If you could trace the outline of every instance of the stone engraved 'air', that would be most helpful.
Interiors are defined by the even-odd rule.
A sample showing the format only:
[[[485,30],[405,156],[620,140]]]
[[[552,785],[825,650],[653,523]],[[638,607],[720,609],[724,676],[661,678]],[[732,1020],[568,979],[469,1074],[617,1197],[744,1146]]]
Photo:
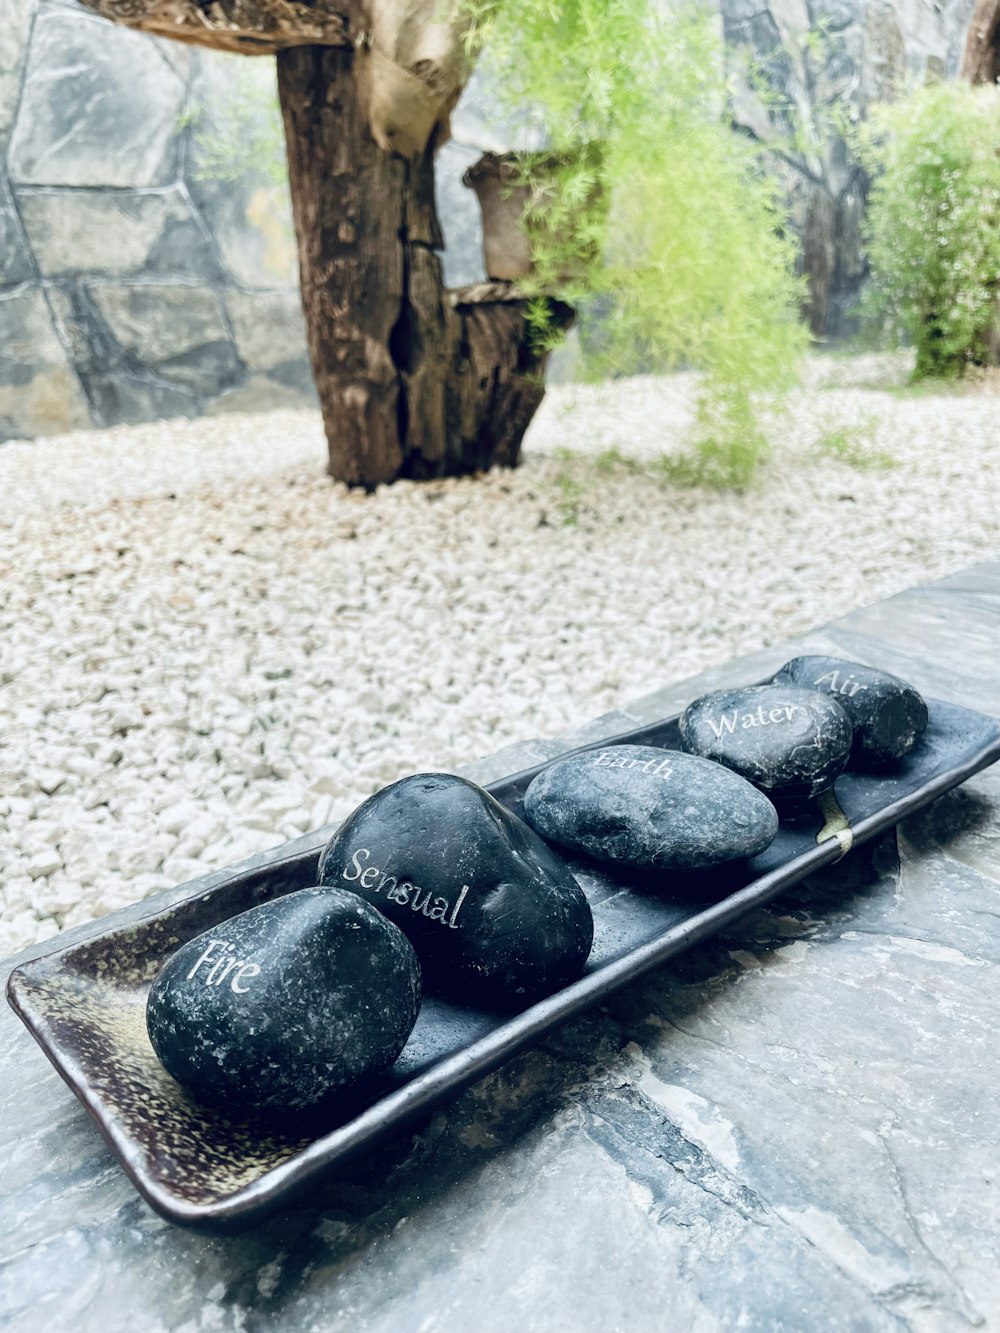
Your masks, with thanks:
[[[202,965],[211,961],[211,966],[199,979],[206,986],[221,986],[226,979],[230,978],[230,988],[236,994],[247,994],[250,986],[240,986],[240,982],[260,975],[261,969],[259,964],[238,958],[233,951],[231,944],[211,938],[202,953],[185,977],[189,981],[194,979]]]
[[[863,684],[858,682],[850,675],[845,676],[844,681],[839,681],[839,673],[836,669],[819,676],[814,682],[814,687],[828,686],[830,692],[853,698],[858,692],[868,688]]]
[[[724,734],[733,735],[739,720],[743,729],[778,724],[793,720],[794,715],[798,711],[796,705],[786,705],[765,710],[762,704],[755,713],[745,713],[740,720],[739,709],[733,709],[731,714],[722,715],[717,721],[710,716],[706,719],[717,740],[721,740]]]
[[[364,888],[380,894],[386,888],[386,899],[404,906],[409,905],[411,910],[454,930],[460,929],[457,918],[470,886],[463,883],[453,909],[446,897],[435,897],[431,908],[431,893],[408,880],[400,883],[397,877],[387,873],[375,865],[362,866],[361,859],[370,860],[372,851],[363,847],[352,853],[351,860],[355,873],[345,867],[341,877],[348,882],[357,882]],[[422,902],[419,895],[423,892],[424,896]]]
[[[593,767],[604,767],[624,769],[639,769],[651,776],[659,776],[666,782],[673,773],[673,767],[668,759],[656,760],[650,759],[642,760],[635,758],[611,755],[606,751],[601,751],[593,763]]]

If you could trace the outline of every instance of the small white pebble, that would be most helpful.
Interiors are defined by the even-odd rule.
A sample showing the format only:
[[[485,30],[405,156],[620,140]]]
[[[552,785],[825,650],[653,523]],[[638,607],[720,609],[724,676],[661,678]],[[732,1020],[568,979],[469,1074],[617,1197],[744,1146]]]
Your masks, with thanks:
[[[565,733],[629,699],[973,562],[1000,548],[996,377],[974,391],[909,398],[882,391],[906,377],[905,359],[869,356],[809,362],[805,382],[773,429],[774,455],[755,489],[742,496],[673,489],[656,473],[656,457],[677,448],[692,417],[694,380],[689,374],[550,389],[527,437],[525,466],[476,478],[382,487],[371,497],[332,484],[325,473],[326,448],[318,412],[286,411],[89,431],[0,448],[0,564],[17,572],[3,581],[0,609],[0,954],[281,843],[299,832],[340,821],[371,791],[409,772],[454,768],[520,739]],[[900,466],[862,471],[819,453],[824,430],[858,426]],[[851,552],[831,569],[830,551]]]

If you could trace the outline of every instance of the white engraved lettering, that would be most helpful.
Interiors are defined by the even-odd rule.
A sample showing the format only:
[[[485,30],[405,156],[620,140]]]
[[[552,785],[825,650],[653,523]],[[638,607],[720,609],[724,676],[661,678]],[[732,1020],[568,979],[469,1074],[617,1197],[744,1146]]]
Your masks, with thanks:
[[[231,989],[236,993],[242,994],[247,993],[249,987],[238,985],[241,980],[258,976],[262,970],[257,963],[242,963],[231,983]]]
[[[349,881],[360,879],[363,869],[359,861],[360,856],[370,857],[370,853],[367,848],[362,848],[353,854],[351,859],[355,869],[355,873],[351,874],[345,869],[342,873],[342,877]]]
[[[464,884],[453,906],[446,896],[433,897],[431,892],[407,880],[399,881],[397,876],[387,873],[375,864],[364,864],[373,858],[369,848],[360,848],[351,856],[351,865],[342,870],[341,877],[348,882],[358,882],[360,887],[378,894],[384,893],[386,901],[405,907],[451,929],[461,929],[456,918],[470,888]]]
[[[243,960],[238,957],[232,944],[216,940],[209,940],[205,949],[188,973],[186,979],[190,981],[195,978],[203,964],[211,962],[208,971],[198,979],[206,986],[218,988],[228,979],[233,993],[246,994],[249,987],[238,985],[241,980],[248,980],[261,974],[260,964]]]
[[[718,721],[708,716],[707,721],[717,740],[721,740],[724,735],[733,735],[738,723],[744,730],[792,721],[798,710],[798,705],[784,705],[773,708],[766,712],[761,704],[755,713],[739,714],[738,709],[733,709],[731,713],[721,716]]]
[[[858,692],[868,687],[854,680],[852,673],[847,674],[841,683],[838,668],[822,675],[814,681],[814,686],[827,685],[830,692],[853,698]]]
[[[634,757],[609,755],[608,751],[601,751],[593,762],[593,766],[642,770],[650,776],[659,776],[665,781],[672,775],[673,769],[670,759],[666,758],[659,760],[653,758],[642,760]]]

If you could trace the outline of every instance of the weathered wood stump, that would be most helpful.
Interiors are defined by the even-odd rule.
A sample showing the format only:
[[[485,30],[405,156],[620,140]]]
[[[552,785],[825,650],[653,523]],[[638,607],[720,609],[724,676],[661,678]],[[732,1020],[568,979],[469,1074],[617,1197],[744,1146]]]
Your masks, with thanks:
[[[294,216],[299,248],[302,298],[308,327],[313,368],[329,440],[331,474],[340,481],[368,486],[402,477],[421,479],[517,464],[523,434],[542,396],[544,356],[533,353],[527,339],[524,303],[507,284],[487,284],[450,294],[445,291],[438,252],[443,244],[435,209],[433,151],[405,158],[378,148],[362,115],[350,50],[299,46],[278,53],[279,92],[284,116]]]
[[[403,477],[421,479],[517,465],[524,433],[543,396],[546,354],[532,346],[525,302],[511,284],[486,283],[454,293],[445,290],[439,253],[444,245],[434,203],[434,152],[449,135],[449,115],[469,74],[461,21],[437,1],[356,0],[85,0],[89,7],[106,18],[164,37],[241,54],[276,54],[300,267],[301,292],[313,370],[328,439],[330,474],[339,481],[368,488]],[[566,327],[573,317],[567,305],[551,301],[551,322]]]
[[[1000,0],[976,0],[963,55],[961,74],[974,83],[995,83],[1000,77]]]

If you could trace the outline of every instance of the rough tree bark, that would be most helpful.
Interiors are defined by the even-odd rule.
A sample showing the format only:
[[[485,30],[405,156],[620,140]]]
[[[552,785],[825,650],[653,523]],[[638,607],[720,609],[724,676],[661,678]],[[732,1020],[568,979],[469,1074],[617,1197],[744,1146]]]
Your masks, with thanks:
[[[314,373],[329,441],[329,471],[336,480],[369,487],[401,477],[419,479],[480,471],[494,464],[516,465],[524,431],[543,395],[544,358],[529,347],[524,304],[506,284],[486,284],[453,294],[445,291],[438,252],[443,244],[434,203],[434,146],[409,158],[382,150],[374,141],[360,103],[351,49],[305,46],[278,51],[278,81],[286,134],[292,202],[299,248],[301,290]],[[569,310],[559,306],[556,316],[568,322]]]
[[[961,75],[974,83],[995,83],[1000,76],[1000,2],[996,0],[977,0],[971,21],[961,67]]]
[[[544,356],[531,350],[524,299],[508,284],[486,283],[458,292],[445,291],[438,252],[443,245],[434,205],[434,149],[449,133],[449,115],[469,74],[462,13],[444,0],[83,0],[89,7],[110,20],[180,41],[248,54],[277,54],[293,210],[299,247],[301,287],[313,368],[329,442],[329,471],[339,481],[369,487],[401,477],[424,478],[516,465],[524,432],[543,395]],[[573,316],[568,306],[551,302],[554,321],[567,325]]]

